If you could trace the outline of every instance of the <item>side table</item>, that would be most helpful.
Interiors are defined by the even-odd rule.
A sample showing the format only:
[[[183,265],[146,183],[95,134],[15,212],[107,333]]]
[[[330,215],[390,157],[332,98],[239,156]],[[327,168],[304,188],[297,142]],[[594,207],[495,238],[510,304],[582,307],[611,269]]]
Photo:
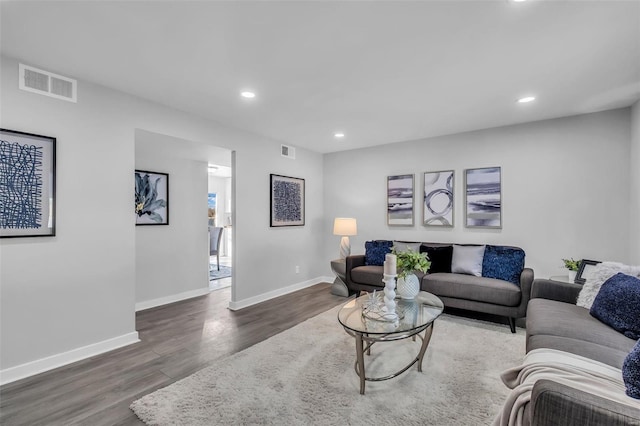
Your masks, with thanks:
[[[343,259],[331,260],[331,268],[336,276],[331,288],[331,294],[345,297],[349,296],[348,288],[345,283],[346,277],[346,261]]]

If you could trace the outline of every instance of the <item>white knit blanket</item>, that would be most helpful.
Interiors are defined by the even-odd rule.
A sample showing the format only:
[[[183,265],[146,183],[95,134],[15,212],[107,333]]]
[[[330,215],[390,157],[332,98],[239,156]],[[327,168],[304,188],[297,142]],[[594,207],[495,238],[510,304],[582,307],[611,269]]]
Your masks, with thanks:
[[[524,418],[525,406],[530,402],[533,387],[536,381],[543,379],[547,379],[627,405],[640,410],[640,401],[629,397],[625,393],[625,387],[622,377],[621,370],[596,361],[566,352],[550,349],[536,349],[525,355],[522,365],[502,372],[501,377],[506,386],[512,390],[504,404],[502,410],[494,420],[493,426],[521,426],[529,424]]]

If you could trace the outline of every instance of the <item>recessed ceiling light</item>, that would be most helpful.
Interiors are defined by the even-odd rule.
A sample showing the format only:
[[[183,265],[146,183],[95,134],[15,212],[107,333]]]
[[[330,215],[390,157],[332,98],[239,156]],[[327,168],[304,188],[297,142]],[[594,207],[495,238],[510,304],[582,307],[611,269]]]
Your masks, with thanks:
[[[240,93],[242,97],[250,99],[255,98],[256,94],[254,92],[248,91],[244,91]]]
[[[525,97],[518,99],[517,103],[526,103],[534,101],[536,98],[532,96],[527,96],[529,97]]]
[[[344,138],[345,136],[345,134],[341,132],[338,132],[334,134],[334,137],[339,139],[340,138]]]
[[[527,0],[511,0],[514,2],[524,2]]]

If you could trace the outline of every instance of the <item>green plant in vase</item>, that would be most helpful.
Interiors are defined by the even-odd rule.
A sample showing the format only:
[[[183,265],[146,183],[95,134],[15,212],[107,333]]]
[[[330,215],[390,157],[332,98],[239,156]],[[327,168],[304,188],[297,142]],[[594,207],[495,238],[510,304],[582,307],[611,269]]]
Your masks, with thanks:
[[[391,252],[397,256],[398,281],[397,282],[397,293],[400,298],[407,299],[412,299],[420,292],[420,283],[414,272],[418,271],[426,273],[431,264],[426,253],[420,253],[409,249],[405,251],[398,251],[394,248]]]
[[[570,271],[578,271],[580,264],[581,260],[575,260],[573,258],[569,259],[561,259],[564,263],[565,268],[566,268]]]

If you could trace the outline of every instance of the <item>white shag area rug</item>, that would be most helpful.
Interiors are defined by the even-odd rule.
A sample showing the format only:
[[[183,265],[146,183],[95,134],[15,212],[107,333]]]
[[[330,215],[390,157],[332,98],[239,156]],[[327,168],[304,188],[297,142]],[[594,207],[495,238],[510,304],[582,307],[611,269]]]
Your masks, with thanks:
[[[337,319],[338,308],[334,308],[245,350],[220,360],[216,364],[133,402],[131,408],[141,420],[150,425],[366,425],[378,424],[399,425],[488,425],[499,411],[509,391],[500,378],[500,373],[507,368],[520,365],[525,352],[525,332],[521,329],[513,335],[507,326],[466,319],[445,314],[436,320],[431,341],[424,359],[422,374],[415,365],[398,377],[387,381],[366,383],[365,395],[359,395],[359,380],[354,370],[355,354],[355,339],[346,334]],[[416,356],[421,341],[406,340],[373,344],[371,355],[365,358],[367,376],[383,376],[398,370]]]

